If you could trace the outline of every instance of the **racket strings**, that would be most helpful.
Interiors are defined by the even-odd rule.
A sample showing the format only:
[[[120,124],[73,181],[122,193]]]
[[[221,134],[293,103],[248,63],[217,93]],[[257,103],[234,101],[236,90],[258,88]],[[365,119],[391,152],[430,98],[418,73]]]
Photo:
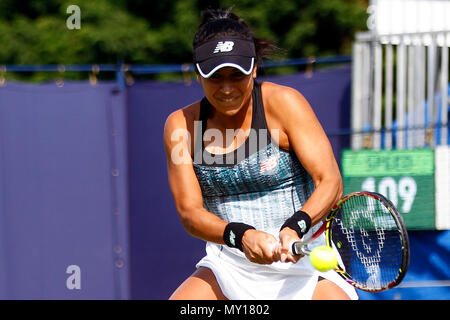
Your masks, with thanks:
[[[359,196],[347,200],[336,214],[332,229],[332,241],[340,256],[342,266],[345,266],[345,272],[351,277],[350,281],[354,281],[362,288],[375,291],[388,287],[398,277],[402,262],[402,246],[401,239],[396,222],[387,208],[383,203],[371,197]]]

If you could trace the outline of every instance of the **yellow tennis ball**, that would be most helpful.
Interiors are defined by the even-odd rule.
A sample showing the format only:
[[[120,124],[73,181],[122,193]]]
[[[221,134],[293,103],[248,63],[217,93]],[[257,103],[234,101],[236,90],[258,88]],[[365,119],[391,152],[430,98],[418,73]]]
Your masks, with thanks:
[[[318,270],[323,272],[335,268],[337,265],[337,260],[336,255],[334,251],[331,247],[327,246],[320,246],[313,249],[310,254],[310,260],[313,266]]]

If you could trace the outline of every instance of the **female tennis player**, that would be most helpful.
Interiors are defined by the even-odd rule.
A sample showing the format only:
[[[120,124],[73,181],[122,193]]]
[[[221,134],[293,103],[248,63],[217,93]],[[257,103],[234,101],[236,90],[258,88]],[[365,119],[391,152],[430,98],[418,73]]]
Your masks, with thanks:
[[[256,79],[258,64],[271,47],[268,42],[255,37],[245,22],[229,10],[207,10],[193,41],[197,78],[203,87],[205,98],[171,114],[165,124],[164,140],[168,161],[168,173],[170,186],[181,221],[188,233],[206,241],[206,256],[198,262],[196,271],[177,288],[170,298],[175,299],[358,299],[355,290],[333,271],[321,272],[315,270],[309,260],[290,253],[288,245],[294,241],[309,238],[342,194],[342,179],[328,139],[308,102],[299,92],[291,88],[267,82],[259,83]],[[311,246],[324,245],[325,239],[321,236]]]

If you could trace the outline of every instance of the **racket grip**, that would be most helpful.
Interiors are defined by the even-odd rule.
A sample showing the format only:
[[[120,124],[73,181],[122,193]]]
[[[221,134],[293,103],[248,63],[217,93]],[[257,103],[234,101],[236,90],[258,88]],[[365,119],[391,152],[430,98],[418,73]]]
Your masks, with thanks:
[[[291,248],[291,252],[295,255],[308,255],[312,252],[311,251],[307,246],[308,245],[300,241],[295,241],[294,243],[293,241]]]

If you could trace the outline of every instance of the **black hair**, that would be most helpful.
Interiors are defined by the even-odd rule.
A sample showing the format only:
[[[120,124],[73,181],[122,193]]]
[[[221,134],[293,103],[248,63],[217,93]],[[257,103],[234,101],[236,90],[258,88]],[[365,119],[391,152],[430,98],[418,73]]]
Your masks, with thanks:
[[[193,46],[195,47],[204,43],[210,40],[225,37],[241,38],[254,41],[255,46],[257,63],[261,65],[263,59],[272,56],[278,49],[272,41],[265,39],[255,37],[251,29],[243,19],[231,12],[231,8],[227,9],[208,9],[202,12],[202,17],[200,25],[193,39]]]

